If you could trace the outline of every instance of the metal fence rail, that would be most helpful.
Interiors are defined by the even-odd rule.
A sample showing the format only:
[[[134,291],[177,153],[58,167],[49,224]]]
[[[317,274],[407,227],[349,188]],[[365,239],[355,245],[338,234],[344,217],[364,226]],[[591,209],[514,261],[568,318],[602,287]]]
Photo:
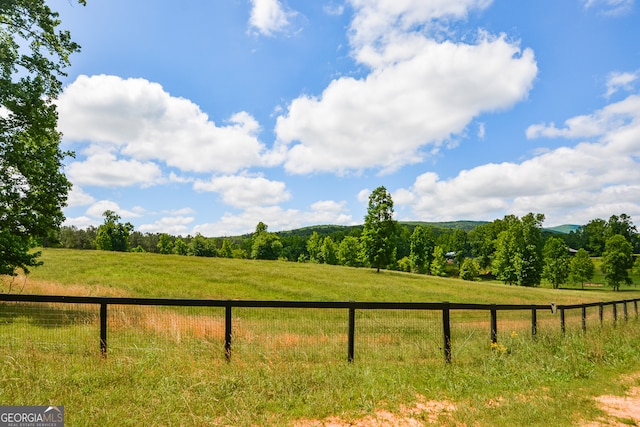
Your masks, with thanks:
[[[91,323],[91,319],[99,318],[99,344],[100,352],[103,357],[107,357],[108,343],[109,312],[123,306],[186,307],[216,307],[224,310],[224,354],[227,360],[231,360],[234,340],[234,309],[332,309],[346,312],[347,349],[347,361],[352,362],[355,358],[358,323],[362,323],[360,331],[366,330],[366,317],[357,317],[356,312],[390,311],[434,312],[441,320],[441,348],[446,362],[452,362],[452,313],[456,312],[473,311],[488,314],[489,320],[488,336],[491,343],[498,343],[498,312],[529,312],[531,336],[538,334],[538,313],[552,313],[559,317],[559,329],[564,333],[567,328],[567,315],[579,313],[582,331],[586,332],[588,318],[593,318],[595,309],[601,325],[604,321],[606,312],[611,311],[610,318],[614,325],[621,320],[627,321],[631,316],[638,318],[638,299],[568,305],[549,305],[487,304],[474,304],[443,302],[358,302],[354,301],[338,302],[235,300],[215,300],[147,298],[98,297],[4,294],[0,294],[0,314],[0,324],[10,322],[15,312],[9,309],[7,303],[30,303],[63,305],[67,322],[80,322]],[[86,313],[74,314],[72,307],[91,306],[99,309],[97,314]],[[422,325],[412,326],[419,332]]]

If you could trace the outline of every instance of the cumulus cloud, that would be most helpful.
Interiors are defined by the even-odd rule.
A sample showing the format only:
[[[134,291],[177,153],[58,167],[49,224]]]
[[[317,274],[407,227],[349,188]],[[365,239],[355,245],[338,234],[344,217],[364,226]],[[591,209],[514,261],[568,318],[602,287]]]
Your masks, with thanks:
[[[566,128],[537,128],[530,136],[592,137],[594,142],[583,142],[573,147],[563,147],[543,153],[521,163],[509,162],[483,165],[460,173],[451,179],[443,180],[435,173],[426,173],[419,176],[410,188],[401,189],[393,193],[411,210],[413,219],[434,220],[446,220],[466,218],[493,220],[505,212],[521,215],[531,212],[541,212],[547,214],[547,221],[556,224],[568,223],[581,224],[598,217],[607,218],[612,214],[624,212],[632,216],[640,216],[640,99],[636,94],[620,102],[612,104],[593,114],[568,119]]]
[[[295,17],[297,13],[291,10],[285,8],[281,2],[277,0],[251,0],[252,6],[249,22],[250,28],[254,29],[260,34],[268,36],[275,35],[273,34],[284,31],[291,25],[291,19]]]
[[[361,63],[370,67],[371,71],[365,78],[343,77],[333,80],[320,96],[302,95],[291,102],[286,113],[277,118],[276,131],[279,148],[286,147],[284,164],[287,171],[293,173],[334,172],[341,174],[377,167],[384,173],[393,171],[405,165],[423,161],[427,153],[434,152],[454,135],[462,133],[473,118],[485,112],[509,108],[527,96],[537,72],[533,51],[521,48],[518,43],[507,40],[506,35],[494,36],[480,31],[474,44],[451,41],[438,41],[419,30],[430,21],[446,17],[461,19],[473,8],[485,8],[491,1],[470,0],[423,2],[417,0],[402,2],[382,0],[375,1],[353,0],[356,14],[351,27],[353,56]]]
[[[611,104],[593,114],[576,116],[565,121],[564,126],[559,128],[553,123],[547,124],[538,124],[529,126],[526,131],[527,138],[531,139],[543,137],[554,138],[558,137],[569,138],[590,138],[609,133],[615,134],[617,129],[624,129],[626,124],[630,121],[637,121],[640,108],[640,95],[632,95],[621,101]]]
[[[507,108],[524,98],[530,89],[537,70],[532,50],[523,50],[501,38],[484,37],[477,45],[471,45],[422,39],[411,58],[374,71],[364,79],[342,78],[333,81],[320,97],[302,96],[292,102],[286,115],[277,119],[276,131],[280,142],[290,146],[284,168],[293,173],[305,173],[331,171],[345,172],[378,167],[387,173],[407,164],[423,161],[425,146],[437,147],[453,134],[461,133],[474,117],[484,112]]]
[[[253,206],[276,205],[290,199],[291,195],[286,189],[285,182],[269,180],[261,176],[247,176],[243,175],[233,176],[224,176],[214,177],[209,181],[197,180],[193,186],[196,191],[210,191],[219,193],[226,204],[238,208],[248,208]]]
[[[66,170],[67,175],[74,184],[113,187],[140,185],[144,187],[153,185],[161,181],[162,173],[160,168],[156,163],[127,159],[117,159],[115,154],[100,147],[93,146],[85,151],[87,157],[86,161],[75,161],[69,164]]]
[[[223,126],[219,126],[208,118],[197,105],[187,99],[170,96],[159,84],[142,79],[125,79],[115,76],[100,75],[90,76],[81,75],[64,90],[58,101],[59,127],[63,133],[65,141],[78,144],[90,141],[95,145],[100,144],[108,150],[118,149],[120,155],[128,156],[139,161],[158,161],[183,171],[232,173],[244,168],[264,164],[261,156],[266,149],[257,136],[260,129],[259,123],[248,113],[240,112],[231,116]]]
[[[434,0],[427,2],[423,0],[408,0],[404,1],[384,0],[351,0],[350,2],[355,11],[355,15],[350,28],[350,40],[356,51],[356,55],[371,50],[381,49],[396,50],[393,43],[388,39],[408,34],[417,30],[430,32],[436,20],[459,20],[465,18],[471,10],[483,10],[491,4],[493,0]]]
[[[67,206],[71,207],[84,206],[89,205],[95,202],[95,198],[89,194],[85,193],[81,187],[77,185],[73,185],[73,186],[68,195]]]
[[[133,218],[140,218],[145,211],[142,207],[137,206],[130,210],[121,208],[117,202],[109,200],[100,200],[91,205],[86,211],[86,215],[92,218],[102,218],[105,211],[109,210],[114,212],[125,220]]]
[[[262,206],[250,207],[238,213],[225,213],[217,222],[199,225],[194,228],[194,233],[199,232],[204,235],[220,236],[227,235],[235,235],[253,232],[258,222],[263,222],[268,225],[270,231],[279,231],[298,228],[310,224],[324,224],[353,225],[354,221],[349,213],[345,202],[325,201],[319,201],[312,204],[309,209],[305,211],[297,209],[284,209],[279,206]]]

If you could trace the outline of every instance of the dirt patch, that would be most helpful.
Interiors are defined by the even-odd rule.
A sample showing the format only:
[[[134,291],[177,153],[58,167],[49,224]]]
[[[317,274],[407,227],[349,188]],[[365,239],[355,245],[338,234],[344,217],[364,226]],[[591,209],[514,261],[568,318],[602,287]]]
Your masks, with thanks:
[[[456,409],[454,404],[448,401],[440,401],[428,400],[423,396],[417,394],[415,405],[410,407],[401,406],[397,413],[393,413],[386,410],[379,410],[372,414],[364,416],[360,418],[347,421],[338,417],[329,417],[322,420],[299,420],[293,423],[293,427],[417,427],[431,424],[435,425],[439,425],[450,416],[452,412]]]
[[[640,425],[640,386],[633,386],[625,396],[619,396],[605,395],[595,397],[596,404],[602,411],[606,412],[607,416],[590,423],[584,424],[584,427],[617,426],[636,426]],[[623,378],[622,382],[636,382],[640,377],[640,373]]]

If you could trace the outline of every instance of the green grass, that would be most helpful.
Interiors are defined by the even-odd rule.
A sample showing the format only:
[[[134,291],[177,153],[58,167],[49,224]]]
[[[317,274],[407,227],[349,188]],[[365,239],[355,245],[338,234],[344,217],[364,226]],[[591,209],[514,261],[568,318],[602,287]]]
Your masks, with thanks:
[[[372,269],[354,268],[306,263],[190,257],[144,253],[125,253],[55,249],[45,249],[41,258],[45,265],[33,270],[22,293],[30,293],[32,282],[47,281],[67,286],[80,284],[97,294],[106,289],[113,289],[131,296],[191,298],[342,301],[421,301],[438,302],[442,301],[483,303],[546,304],[552,301],[562,304],[640,297],[640,287],[624,287],[616,294],[608,288],[598,288],[581,291],[574,289],[525,288],[494,282],[470,282],[454,279],[444,279],[431,276],[388,271],[377,273]]]
[[[44,304],[28,309],[2,305],[0,312],[0,402],[5,405],[64,404],[68,425],[235,425],[290,425],[302,420],[320,420],[334,416],[353,423],[381,409],[420,420],[424,413],[407,414],[407,409],[423,401],[451,402],[456,408],[436,420],[441,425],[511,426],[516,425],[574,425],[603,415],[591,397],[602,394],[623,394],[629,387],[640,384],[639,376],[625,377],[640,372],[640,322],[634,316],[614,327],[609,320],[601,327],[591,311],[587,334],[581,333],[579,317],[568,315],[566,335],[560,335],[557,314],[539,313],[540,331],[535,340],[530,335],[527,313],[499,313],[499,348],[490,349],[486,313],[452,313],[453,363],[447,366],[442,358],[440,314],[436,312],[389,311],[356,312],[356,362],[346,363],[346,313],[342,310],[234,309],[234,354],[230,363],[223,358],[223,309],[110,308],[109,353],[105,360],[99,356],[96,308],[79,305],[64,309]],[[22,293],[66,293],[188,298],[463,302],[561,304],[640,297],[640,292],[632,287],[616,293],[608,289],[529,289],[495,283],[469,282],[409,274],[309,264],[47,249],[43,253],[44,266],[33,271]]]

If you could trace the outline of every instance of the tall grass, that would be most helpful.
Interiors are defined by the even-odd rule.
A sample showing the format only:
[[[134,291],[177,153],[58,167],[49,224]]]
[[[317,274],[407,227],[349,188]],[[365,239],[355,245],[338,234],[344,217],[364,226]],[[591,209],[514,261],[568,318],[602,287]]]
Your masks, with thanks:
[[[46,404],[64,405],[69,425],[270,425],[279,426],[312,419],[321,420],[331,416],[354,421],[381,408],[397,413],[421,399],[452,403],[456,409],[440,419],[442,425],[490,425],[501,426],[524,425],[570,425],[602,415],[591,400],[592,396],[604,393],[622,394],[627,386],[639,384],[619,381],[621,374],[640,371],[638,334],[640,326],[634,321],[624,327],[605,326],[583,334],[579,333],[543,335],[534,340],[527,336],[516,335],[503,338],[500,349],[491,349],[488,344],[476,350],[474,357],[456,358],[450,367],[435,359],[405,360],[392,357],[393,349],[379,349],[384,354],[350,364],[341,359],[330,362],[304,358],[279,358],[260,353],[228,362],[205,351],[193,351],[193,347],[177,344],[160,351],[114,352],[105,361],[89,348],[68,353],[38,349],[26,342],[21,347],[0,347],[0,401],[13,405]]]

